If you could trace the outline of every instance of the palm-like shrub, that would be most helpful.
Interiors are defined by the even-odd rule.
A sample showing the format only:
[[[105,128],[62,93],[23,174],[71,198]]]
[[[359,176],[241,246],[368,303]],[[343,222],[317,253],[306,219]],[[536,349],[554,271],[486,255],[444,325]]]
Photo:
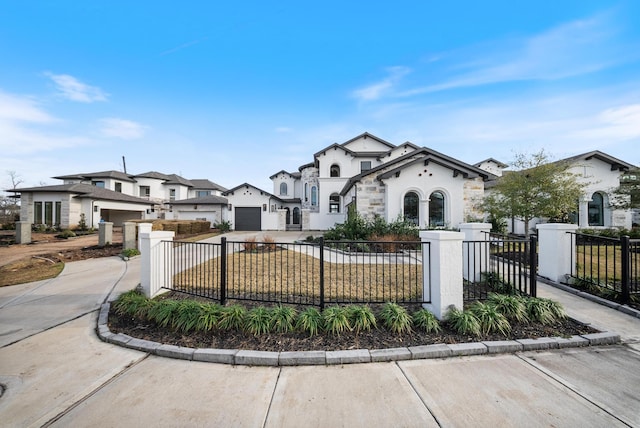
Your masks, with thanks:
[[[116,301],[113,304],[114,311],[121,315],[138,316],[142,318],[146,317],[149,309],[152,305],[151,300],[146,297],[137,290],[133,289],[120,295]]]
[[[529,319],[545,324],[551,324],[565,318],[566,314],[560,303],[544,298],[528,298],[525,303],[526,308]]]
[[[272,318],[272,313],[266,308],[261,306],[251,309],[246,315],[244,326],[247,331],[255,335],[265,334],[270,332],[271,328]]]
[[[428,333],[437,333],[441,331],[441,327],[439,321],[435,316],[435,315],[426,309],[421,309],[415,312],[414,312],[412,316],[413,324],[416,328],[424,331]]]
[[[405,308],[395,303],[387,302],[384,305],[380,313],[380,318],[385,328],[386,328],[397,334],[410,333],[412,330],[412,319],[411,317]]]
[[[468,335],[468,334],[476,336],[480,335],[481,330],[479,321],[475,315],[470,310],[462,311],[456,308],[452,308],[447,312],[446,319],[447,321],[455,331],[461,334]]]
[[[509,320],[520,322],[528,322],[527,312],[524,298],[514,295],[510,295],[491,293],[488,296],[487,302],[495,306],[497,310],[505,316]]]
[[[321,313],[317,309],[313,307],[309,307],[300,313],[297,319],[296,324],[296,328],[301,331],[308,333],[310,337],[316,335],[319,331],[323,329],[323,317]]]
[[[499,311],[496,306],[490,303],[475,302],[470,309],[470,312],[479,320],[480,330],[483,334],[488,334],[494,332],[498,332],[504,335],[511,331],[511,326],[505,316],[501,313]]]
[[[372,310],[367,306],[356,305],[347,307],[350,322],[353,329],[358,333],[362,331],[369,331],[372,327],[376,327],[376,321],[375,316]]]
[[[172,325],[174,322],[174,318],[177,314],[180,303],[180,301],[171,299],[164,299],[159,301],[149,309],[148,314],[148,318],[153,321],[157,323],[160,327],[166,327]]]
[[[291,307],[287,306],[278,305],[272,309],[271,313],[273,330],[279,333],[286,333],[291,331],[294,329],[297,313],[295,309]]]
[[[324,310],[322,314],[324,327],[327,332],[337,335],[352,329],[349,319],[349,314],[347,308],[337,306],[333,306]]]

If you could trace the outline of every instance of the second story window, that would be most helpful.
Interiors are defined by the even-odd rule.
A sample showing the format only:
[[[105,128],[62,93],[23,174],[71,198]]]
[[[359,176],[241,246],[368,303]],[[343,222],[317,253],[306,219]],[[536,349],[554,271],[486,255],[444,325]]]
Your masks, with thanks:
[[[170,189],[170,192],[169,197],[170,201],[175,201],[176,195],[176,190],[174,189]]]
[[[371,169],[371,161],[361,161],[361,172],[363,172],[367,171]]]
[[[312,186],[311,189],[311,205],[313,206],[317,206],[317,188],[316,186]]]
[[[339,213],[340,211],[340,196],[336,193],[335,193],[330,196],[329,203],[329,212],[332,213]]]
[[[122,193],[122,183],[118,182],[116,182],[115,185],[115,191],[121,193]]]
[[[140,197],[150,197],[150,186],[141,186],[139,187],[140,191]]]
[[[210,196],[211,192],[210,191],[206,191],[201,190],[197,191],[196,192],[196,197],[203,197]]]
[[[92,181],[92,185],[93,185],[100,188],[105,188],[105,182],[103,181]]]
[[[340,177],[340,168],[339,166],[334,164],[330,168],[330,177]]]
[[[287,185],[287,183],[284,183],[284,182],[280,184],[280,195],[287,195],[288,190]]]

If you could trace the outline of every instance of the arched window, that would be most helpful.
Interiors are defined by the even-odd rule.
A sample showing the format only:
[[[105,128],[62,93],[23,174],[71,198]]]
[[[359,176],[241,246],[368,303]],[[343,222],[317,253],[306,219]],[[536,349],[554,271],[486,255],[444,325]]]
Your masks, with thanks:
[[[334,193],[330,196],[329,201],[329,212],[332,213],[339,213],[340,211],[340,196],[336,193]]]
[[[287,183],[283,182],[280,185],[280,195],[287,195]]]
[[[439,227],[445,226],[445,198],[443,193],[439,191],[435,191],[430,195],[429,210],[429,225]]]
[[[305,202],[308,201],[308,197],[309,197],[308,193],[309,187],[308,183],[305,183],[304,186],[304,200]]]
[[[293,212],[293,224],[300,224],[300,210],[298,207],[294,207]]]
[[[313,206],[317,206],[317,188],[316,186],[312,186],[311,189],[311,205]]]
[[[405,220],[412,222],[417,225],[419,224],[419,200],[418,195],[414,192],[408,192],[404,197],[403,211]]]
[[[330,167],[330,177],[340,177],[340,166],[335,164]]]
[[[588,204],[588,220],[590,226],[604,226],[604,201],[603,197],[601,193],[593,193],[591,200]]]

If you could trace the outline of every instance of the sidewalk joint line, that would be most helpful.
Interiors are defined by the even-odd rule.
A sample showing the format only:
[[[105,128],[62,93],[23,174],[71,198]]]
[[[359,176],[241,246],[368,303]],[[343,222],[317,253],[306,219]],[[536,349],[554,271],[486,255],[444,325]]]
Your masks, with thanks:
[[[423,398],[418,392],[416,387],[413,383],[410,378],[399,363],[396,361],[393,363],[396,365],[411,387],[413,391],[418,397],[426,409],[433,418],[439,427],[442,427],[442,425],[438,418],[434,413],[426,402]]]
[[[281,376],[282,371],[282,367],[278,367],[278,373],[274,386],[269,403],[265,416],[262,428],[266,428],[271,409],[274,399],[278,385],[280,376]]]

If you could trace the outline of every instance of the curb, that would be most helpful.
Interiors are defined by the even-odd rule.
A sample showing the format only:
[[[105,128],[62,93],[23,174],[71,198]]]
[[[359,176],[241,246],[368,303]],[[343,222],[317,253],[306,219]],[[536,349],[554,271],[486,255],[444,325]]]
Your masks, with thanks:
[[[236,365],[263,366],[333,365],[360,363],[413,360],[510,353],[529,351],[616,344],[621,342],[620,335],[612,332],[604,332],[572,336],[567,338],[557,337],[546,337],[534,339],[523,339],[499,341],[491,341],[451,344],[439,344],[372,350],[365,349],[330,351],[291,351],[275,352],[265,351],[191,348],[168,345],[141,339],[133,338],[124,334],[115,334],[110,331],[107,324],[110,304],[105,302],[101,307],[96,331],[101,340],[105,342],[163,357],[196,361]]]

